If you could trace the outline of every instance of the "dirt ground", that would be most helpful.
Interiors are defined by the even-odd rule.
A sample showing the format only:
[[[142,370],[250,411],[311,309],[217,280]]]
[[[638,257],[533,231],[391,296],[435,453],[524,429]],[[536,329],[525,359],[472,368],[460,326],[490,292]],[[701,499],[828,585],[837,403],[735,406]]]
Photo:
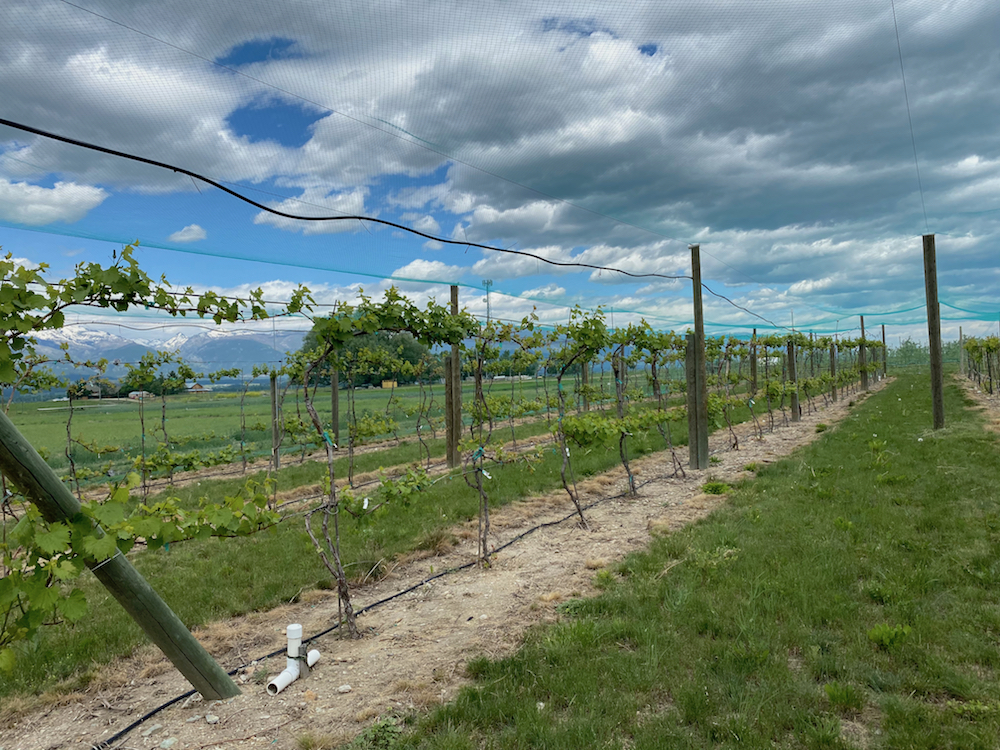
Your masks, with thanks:
[[[995,390],[993,394],[988,393],[985,381],[982,386],[977,386],[975,382],[956,374],[955,379],[967,394],[978,404],[983,415],[986,420],[986,428],[994,432],[1000,433],[1000,392]]]
[[[739,450],[731,450],[732,436],[722,429],[710,438],[713,462],[707,471],[688,471],[685,478],[673,478],[669,452],[631,462],[640,486],[637,498],[624,497],[625,475],[621,468],[579,484],[583,504],[601,501],[586,513],[590,531],[571,520],[534,532],[496,555],[489,570],[472,568],[437,579],[358,618],[365,637],[356,641],[340,640],[335,632],[308,644],[322,653],[309,678],[296,681],[274,698],[266,694],[265,681],[285,668],[283,656],[252,664],[237,677],[244,694],[224,702],[205,702],[196,695],[153,716],[112,746],[118,748],[172,748],[179,750],[218,748],[295,748],[306,732],[328,741],[347,741],[377,718],[420,710],[451,699],[466,682],[464,664],[477,655],[499,657],[515,650],[531,624],[558,618],[558,602],[595,593],[591,582],[595,572],[648,543],[652,535],[681,527],[707,515],[726,498],[699,493],[707,480],[733,481],[746,475],[745,465],[774,462],[817,437],[816,423],[832,425],[846,415],[848,396],[785,427],[779,417],[775,431],[756,439],[751,425],[736,426]],[[107,666],[86,692],[58,697],[8,719],[0,728],[0,750],[32,750],[94,747],[152,709],[190,689],[187,683],[155,649],[147,646],[134,656]],[[337,601],[334,592],[308,591],[300,603],[215,623],[195,633],[227,670],[284,646],[286,624],[302,623],[306,637],[326,629],[337,620]],[[429,576],[476,559],[476,534],[473,525],[454,529],[460,543],[440,554],[399,562],[383,580],[355,591],[356,609],[413,586]],[[573,507],[562,490],[496,510],[492,515],[492,541],[497,547],[530,528],[565,517]]]

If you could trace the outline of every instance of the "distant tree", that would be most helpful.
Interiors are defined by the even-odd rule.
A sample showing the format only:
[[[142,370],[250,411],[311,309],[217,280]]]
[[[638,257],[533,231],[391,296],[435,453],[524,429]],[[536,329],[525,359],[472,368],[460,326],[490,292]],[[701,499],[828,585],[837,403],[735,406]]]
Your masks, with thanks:
[[[353,353],[365,348],[376,352],[381,351],[399,358],[416,366],[431,349],[420,343],[408,332],[381,332],[359,335],[346,343],[341,351],[345,353]],[[417,378],[413,375],[404,375],[394,372],[374,371],[355,377],[355,385],[378,385],[385,379],[395,379],[401,383],[413,383]],[[320,342],[316,331],[317,323],[305,337],[299,352],[306,353],[316,349]],[[330,385],[330,375],[328,370],[312,375],[309,382]]]

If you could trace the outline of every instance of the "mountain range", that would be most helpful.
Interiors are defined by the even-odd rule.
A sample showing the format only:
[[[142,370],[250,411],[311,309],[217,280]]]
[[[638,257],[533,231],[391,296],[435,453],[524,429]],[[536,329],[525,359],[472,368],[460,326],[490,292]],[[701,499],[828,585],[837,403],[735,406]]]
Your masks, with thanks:
[[[37,342],[35,349],[41,355],[60,360],[64,356],[60,347],[64,343],[68,344],[70,356],[76,361],[107,359],[109,363],[107,376],[113,379],[120,378],[127,372],[126,363],[136,363],[145,353],[156,350],[177,352],[182,360],[196,369],[206,373],[223,369],[238,368],[248,372],[256,365],[274,364],[285,358],[285,352],[298,350],[305,334],[301,332],[273,332],[227,331],[214,330],[194,335],[179,334],[165,341],[131,338],[104,330],[77,326],[33,333]],[[62,375],[71,375],[74,369],[71,365],[61,363],[54,368]]]

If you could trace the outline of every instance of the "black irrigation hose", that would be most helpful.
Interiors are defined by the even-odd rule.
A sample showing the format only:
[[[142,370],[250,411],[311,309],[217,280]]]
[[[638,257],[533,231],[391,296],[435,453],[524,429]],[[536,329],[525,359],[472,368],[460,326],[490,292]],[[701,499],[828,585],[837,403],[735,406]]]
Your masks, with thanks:
[[[174,698],[151,710],[108,739],[92,745],[92,750],[104,750],[155,715],[198,692],[192,689]],[[357,610],[355,614],[360,615],[408,594],[425,585],[445,576],[474,567],[478,563],[474,561],[462,565],[447,569],[422,580],[411,586]],[[499,547],[494,548],[491,554],[496,554],[537,531],[559,525],[579,514],[575,510],[562,518],[554,521],[540,524],[521,533]],[[231,677],[252,664],[280,655],[287,650],[283,647],[241,665],[227,672]],[[303,644],[310,643],[340,628],[340,622],[303,640]],[[621,493],[617,495],[599,499],[582,508],[588,511],[604,501],[623,498],[626,493]],[[650,478],[637,486],[642,487],[654,480]]]

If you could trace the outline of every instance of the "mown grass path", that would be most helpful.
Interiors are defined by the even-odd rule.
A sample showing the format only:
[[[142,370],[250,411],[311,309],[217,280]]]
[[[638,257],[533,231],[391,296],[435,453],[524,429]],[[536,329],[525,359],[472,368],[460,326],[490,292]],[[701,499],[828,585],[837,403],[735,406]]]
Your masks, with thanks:
[[[953,383],[945,388],[949,428],[933,434],[926,376],[905,374],[810,446],[764,470],[732,493],[730,502],[705,521],[655,541],[647,552],[631,555],[611,574],[599,574],[603,595],[564,603],[562,622],[534,630],[517,655],[497,661],[480,660],[469,665],[478,683],[422,720],[412,732],[395,741],[401,746],[442,748],[723,747],[834,747],[995,748],[1000,736],[1000,650],[1000,439],[983,429],[981,416]]]

